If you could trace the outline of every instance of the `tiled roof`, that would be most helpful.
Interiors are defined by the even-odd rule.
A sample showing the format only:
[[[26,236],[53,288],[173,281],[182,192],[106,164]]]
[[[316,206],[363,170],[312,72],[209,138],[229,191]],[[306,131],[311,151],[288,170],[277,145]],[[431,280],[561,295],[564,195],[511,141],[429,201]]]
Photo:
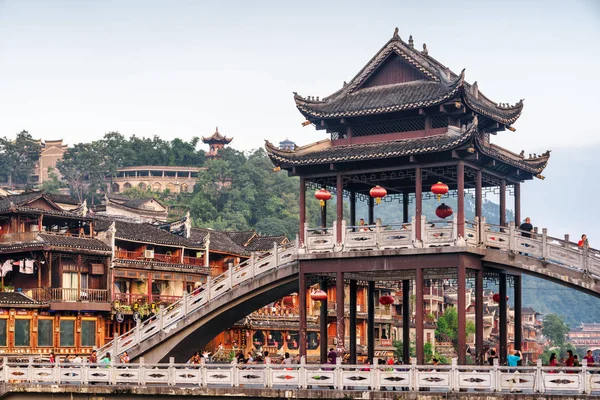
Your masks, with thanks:
[[[97,250],[98,251],[111,252],[111,248],[103,242],[97,239],[72,236],[55,235],[41,233],[37,235],[43,242],[47,246],[77,249]]]
[[[455,95],[460,95],[471,109],[495,121],[508,125],[514,123],[521,114],[523,106],[522,100],[513,106],[498,104],[490,100],[479,91],[476,83],[471,85],[463,81],[464,73],[454,74],[450,69],[428,55],[427,51],[418,51],[400,39],[399,35],[394,35],[359,72],[350,82],[334,93],[318,101],[295,94],[296,105],[301,113],[308,117],[317,118],[335,118],[383,113],[425,107],[436,104]],[[412,82],[368,88],[363,88],[364,84],[389,57],[395,55],[422,73],[422,79]],[[448,91],[448,82],[456,82]]]
[[[192,228],[190,234],[189,240],[203,246],[203,240],[205,239],[206,235],[210,233],[210,244],[209,251],[213,251],[237,255],[247,255],[250,253],[244,247],[236,243],[227,233],[203,228]]]
[[[13,206],[17,207],[21,205],[26,204],[38,198],[42,197],[42,193],[38,192],[33,192],[29,193],[25,193],[16,195],[11,195],[6,197],[0,198],[0,212],[8,211],[11,207],[11,202]]]
[[[15,212],[34,213],[42,213],[46,215],[51,215],[62,216],[68,218],[79,218],[83,219],[83,217],[72,211],[65,211],[55,204],[53,197],[42,192],[30,192],[28,193],[19,194],[0,198],[0,213],[10,211],[12,208]],[[43,209],[37,209],[26,205],[40,198],[44,198],[49,204],[57,208],[53,210]]]
[[[215,132],[212,136],[208,137],[202,137],[202,141],[205,143],[212,142],[220,142],[229,143],[234,139],[232,138],[228,138],[220,134],[217,127]]]
[[[312,117],[319,118],[340,118],[393,112],[436,105],[455,97],[459,93],[463,80],[458,80],[451,87],[439,82],[419,81],[370,87],[360,89],[345,96],[341,96],[327,101],[309,101],[296,95],[296,105],[300,111]]]
[[[294,165],[321,164],[335,162],[346,162],[389,158],[428,153],[450,150],[463,144],[471,139],[475,131],[472,127],[460,135],[444,134],[420,138],[371,143],[333,146],[327,141],[315,145],[315,151],[311,151],[311,145],[302,147],[300,151],[291,151],[281,150],[267,142],[265,147],[269,156],[275,164]]]
[[[252,239],[245,248],[249,251],[267,251],[273,249],[273,244],[275,243],[279,244],[283,244],[287,242],[287,237],[283,235],[279,236],[257,236]]]
[[[4,304],[6,305],[10,304],[19,305],[31,305],[38,304],[34,300],[19,292],[0,292],[0,304]]]
[[[166,231],[155,225],[144,223],[127,222],[119,220],[106,218],[98,218],[94,220],[96,230],[101,231],[107,231],[114,220],[116,231],[116,238],[125,240],[162,245],[167,245],[196,249],[200,250],[205,247],[196,242]]]
[[[147,202],[152,200],[154,201],[163,207],[165,207],[164,204],[157,199],[153,198],[141,198],[139,199],[131,199],[122,204],[124,205],[123,206],[134,208],[138,208],[143,205]]]
[[[73,205],[78,205],[82,204],[79,201],[68,195],[59,194],[55,194],[45,193],[45,196],[50,199],[56,203],[68,204]]]
[[[236,243],[241,246],[245,246],[257,235],[256,231],[252,230],[248,230],[250,231],[227,231],[223,233],[225,233]]]
[[[43,242],[36,240],[31,240],[33,241],[21,242],[0,243],[0,252],[11,252],[15,250],[19,251],[27,249],[31,250],[38,249],[43,249],[44,247]]]
[[[541,173],[546,167],[548,163],[550,155],[550,151],[530,159],[526,159],[521,155],[517,155],[507,150],[493,144],[489,145],[484,144],[480,138],[478,137],[476,141],[478,147],[482,153],[493,158],[503,161],[511,165],[518,167],[535,175]]]

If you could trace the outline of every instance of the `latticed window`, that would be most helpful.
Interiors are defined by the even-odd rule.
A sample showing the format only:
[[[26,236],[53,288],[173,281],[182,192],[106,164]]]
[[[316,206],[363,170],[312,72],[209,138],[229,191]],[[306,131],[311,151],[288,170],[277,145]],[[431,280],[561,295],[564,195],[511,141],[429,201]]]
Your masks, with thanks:
[[[417,117],[419,118],[404,119],[385,121],[381,121],[372,123],[368,123],[360,125],[355,125],[353,128],[353,136],[365,136],[401,132],[425,130],[425,120],[421,117]]]
[[[443,115],[440,115],[436,116],[432,116],[430,122],[431,120],[431,127],[432,129],[448,127],[448,120],[447,116]]]
[[[331,140],[342,139],[347,137],[346,132],[346,126],[338,126],[333,128],[331,129],[333,130],[329,130],[329,132],[331,136]]]

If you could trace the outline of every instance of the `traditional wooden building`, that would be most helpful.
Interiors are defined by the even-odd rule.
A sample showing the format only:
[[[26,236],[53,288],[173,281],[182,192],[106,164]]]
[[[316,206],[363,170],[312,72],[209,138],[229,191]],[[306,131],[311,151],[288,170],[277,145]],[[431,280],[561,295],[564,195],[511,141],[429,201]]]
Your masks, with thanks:
[[[205,156],[209,158],[214,158],[219,157],[219,151],[224,148],[224,146],[229,144],[233,139],[233,137],[229,138],[220,134],[217,126],[215,131],[212,136],[208,137],[202,137],[202,142],[209,145],[209,152]]]
[[[70,203],[67,199],[35,192],[9,196],[0,199],[0,264],[1,268],[0,313],[0,347],[5,354],[33,354],[48,353],[54,350],[58,353],[89,353],[92,349],[104,343],[103,325],[110,312],[108,277],[112,247],[94,237],[93,219],[85,217],[85,205],[70,211],[63,210],[54,200]]]
[[[166,222],[168,218],[168,207],[158,199],[151,197],[137,199],[133,199],[123,196],[112,194],[106,194],[101,205],[94,206],[92,209],[95,214],[99,215],[103,215],[120,219],[128,219],[137,222]]]
[[[354,77],[337,91],[324,97],[293,95],[297,108],[306,119],[305,126],[311,125],[330,136],[315,143],[284,150],[268,142],[265,147],[274,165],[300,178],[300,243],[309,251],[315,252],[342,247],[366,248],[367,237],[356,224],[356,201],[368,202],[368,225],[374,228],[376,221],[376,198],[394,201],[402,218],[397,228],[391,226],[390,240],[407,239],[389,246],[419,247],[425,234],[437,246],[444,246],[444,227],[456,231],[461,240],[476,240],[470,229],[482,216],[482,203],[486,193],[496,190],[500,198],[500,219],[492,222],[507,226],[506,196],[509,189],[514,195],[514,214],[517,225],[521,222],[520,195],[521,183],[534,178],[543,179],[542,173],[549,160],[549,151],[534,156],[511,152],[493,143],[493,136],[505,130],[516,131],[513,126],[523,111],[523,100],[511,105],[494,102],[480,91],[477,82],[469,83],[464,70],[457,74],[432,57],[424,44],[423,50],[416,50],[412,37],[405,43],[396,30],[395,34]],[[416,304],[423,304],[424,282],[432,278],[457,280],[457,302],[459,329],[464,330],[466,319],[466,278],[473,279],[475,283],[477,339],[477,353],[483,352],[483,291],[484,269],[479,258],[466,255],[455,258],[441,255],[436,259],[447,266],[442,269],[413,263],[401,274],[396,270],[394,276],[350,260],[326,273],[317,264],[300,269],[300,285],[305,285],[316,277],[335,276],[339,303],[342,298],[344,276],[350,277],[350,304],[355,303],[355,279],[369,281],[369,300],[374,302],[375,274],[379,280],[402,281],[403,292],[408,292],[414,280]],[[336,195],[334,227],[324,229],[305,225],[307,192],[322,188]],[[520,277],[503,271],[486,270],[486,278],[498,280],[500,287],[500,355],[504,360],[507,349],[507,320],[505,299],[507,280],[514,285],[518,325],[515,340],[521,344],[520,309]],[[423,201],[432,195],[432,186],[439,182],[446,186],[445,198],[452,195],[457,201],[454,220],[426,223],[423,214]],[[416,310],[416,351],[419,362],[423,363],[424,311]],[[475,221],[465,220],[465,195],[468,191],[475,197]],[[305,316],[300,315],[300,352],[305,353]],[[367,337],[370,356],[374,355],[374,324],[371,320]],[[459,362],[465,363],[466,337],[459,336]],[[350,335],[350,359],[356,358],[356,340]],[[350,332],[356,331],[356,317],[353,309],[350,315]],[[343,213],[345,201],[349,203],[350,219],[345,222]],[[405,347],[410,342],[407,322],[403,334]],[[337,338],[344,337],[343,324],[338,324]],[[338,309],[336,320],[344,321],[344,313]],[[414,237],[403,234],[403,230],[414,231]]]

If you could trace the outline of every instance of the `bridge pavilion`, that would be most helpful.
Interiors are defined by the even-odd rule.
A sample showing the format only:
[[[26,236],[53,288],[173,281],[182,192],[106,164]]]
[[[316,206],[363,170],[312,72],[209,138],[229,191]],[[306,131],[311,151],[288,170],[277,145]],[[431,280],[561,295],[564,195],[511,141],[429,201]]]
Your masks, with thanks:
[[[520,198],[522,182],[536,178],[543,179],[542,173],[549,159],[549,151],[540,155],[517,154],[492,143],[493,136],[504,131],[515,132],[513,125],[522,113],[523,100],[511,105],[492,101],[480,91],[477,82],[467,83],[465,72],[455,73],[429,55],[426,44],[421,51],[416,49],[412,37],[406,42],[401,39],[396,28],[394,35],[357,74],[337,91],[326,97],[304,96],[294,93],[296,107],[306,119],[303,125],[311,125],[330,136],[318,142],[289,149],[281,149],[267,142],[266,151],[275,165],[300,178],[300,242],[305,245],[308,240],[318,240],[310,234],[319,233],[306,225],[306,194],[324,187],[335,196],[334,246],[342,246],[343,232],[357,232],[356,201],[368,201],[368,225],[375,224],[376,203],[370,192],[376,185],[386,190],[385,200],[395,202],[406,227],[415,224],[413,244],[417,249],[427,233],[423,213],[423,199],[430,198],[433,185],[441,181],[450,191],[444,197],[455,196],[457,201],[454,220],[446,223],[457,230],[459,240],[470,240],[465,230],[482,216],[482,202],[487,192],[499,193],[500,215],[498,225],[507,226],[506,193],[514,193],[514,216],[517,227],[521,220]],[[440,254],[424,256],[399,256],[395,254],[369,262],[351,257],[340,260],[322,260],[300,265],[300,288],[317,281],[337,281],[337,304],[343,304],[344,280],[350,284],[350,332],[356,331],[356,281],[366,281],[373,294],[376,281],[401,281],[404,319],[403,330],[404,354],[408,355],[409,333],[409,291],[414,280],[416,304],[423,304],[424,282],[430,279],[452,279],[457,281],[458,293],[459,353],[459,363],[466,363],[465,312],[465,293],[468,279],[474,282],[476,293],[476,345],[478,354],[483,354],[483,294],[484,278],[499,281],[500,313],[500,354],[505,359],[507,349],[506,281],[515,287],[515,343],[521,343],[521,296],[520,277],[497,266],[484,263],[474,254]],[[422,365],[424,342],[424,313],[418,311],[415,316],[417,361]],[[306,299],[301,288],[300,352],[306,354],[306,312],[302,313]],[[369,297],[369,318],[368,346],[371,357],[374,348],[373,319],[374,295]],[[465,192],[475,197],[475,221],[465,220]],[[337,338],[343,350],[345,308],[339,307],[337,311]],[[356,361],[356,337],[350,333],[350,360]],[[350,221],[343,221],[344,203],[349,203]],[[322,330],[321,338],[328,336]]]

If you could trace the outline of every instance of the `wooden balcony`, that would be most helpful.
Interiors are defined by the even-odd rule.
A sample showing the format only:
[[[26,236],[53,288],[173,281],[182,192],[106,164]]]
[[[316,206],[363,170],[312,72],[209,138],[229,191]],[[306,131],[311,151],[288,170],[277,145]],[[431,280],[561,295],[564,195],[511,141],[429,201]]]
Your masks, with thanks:
[[[26,242],[30,242],[35,240],[39,232],[21,232],[17,233],[12,233],[0,234],[0,243]]]
[[[161,262],[175,264],[182,264],[180,257],[181,256],[156,253],[154,253],[152,258],[148,258],[144,257],[144,252],[140,251],[115,250],[115,258],[123,260],[152,260],[157,262]],[[185,256],[187,257],[183,257],[183,264],[197,266],[204,266],[203,258],[193,257],[189,257]]]
[[[115,301],[119,301],[121,305],[133,306],[135,303],[142,304],[147,304],[154,303],[158,305],[166,305],[171,304],[175,302],[181,298],[181,296],[161,295],[152,295],[150,296],[146,294],[119,293],[118,293],[113,293],[112,300]]]
[[[198,258],[199,257],[192,257],[184,256],[183,259],[183,263],[189,265],[200,266],[204,266],[204,260],[202,257]]]
[[[108,302],[108,290],[104,289],[83,289],[61,288],[33,288],[31,289],[23,289],[22,293],[36,301],[41,303],[56,302],[81,302],[104,303]]]

